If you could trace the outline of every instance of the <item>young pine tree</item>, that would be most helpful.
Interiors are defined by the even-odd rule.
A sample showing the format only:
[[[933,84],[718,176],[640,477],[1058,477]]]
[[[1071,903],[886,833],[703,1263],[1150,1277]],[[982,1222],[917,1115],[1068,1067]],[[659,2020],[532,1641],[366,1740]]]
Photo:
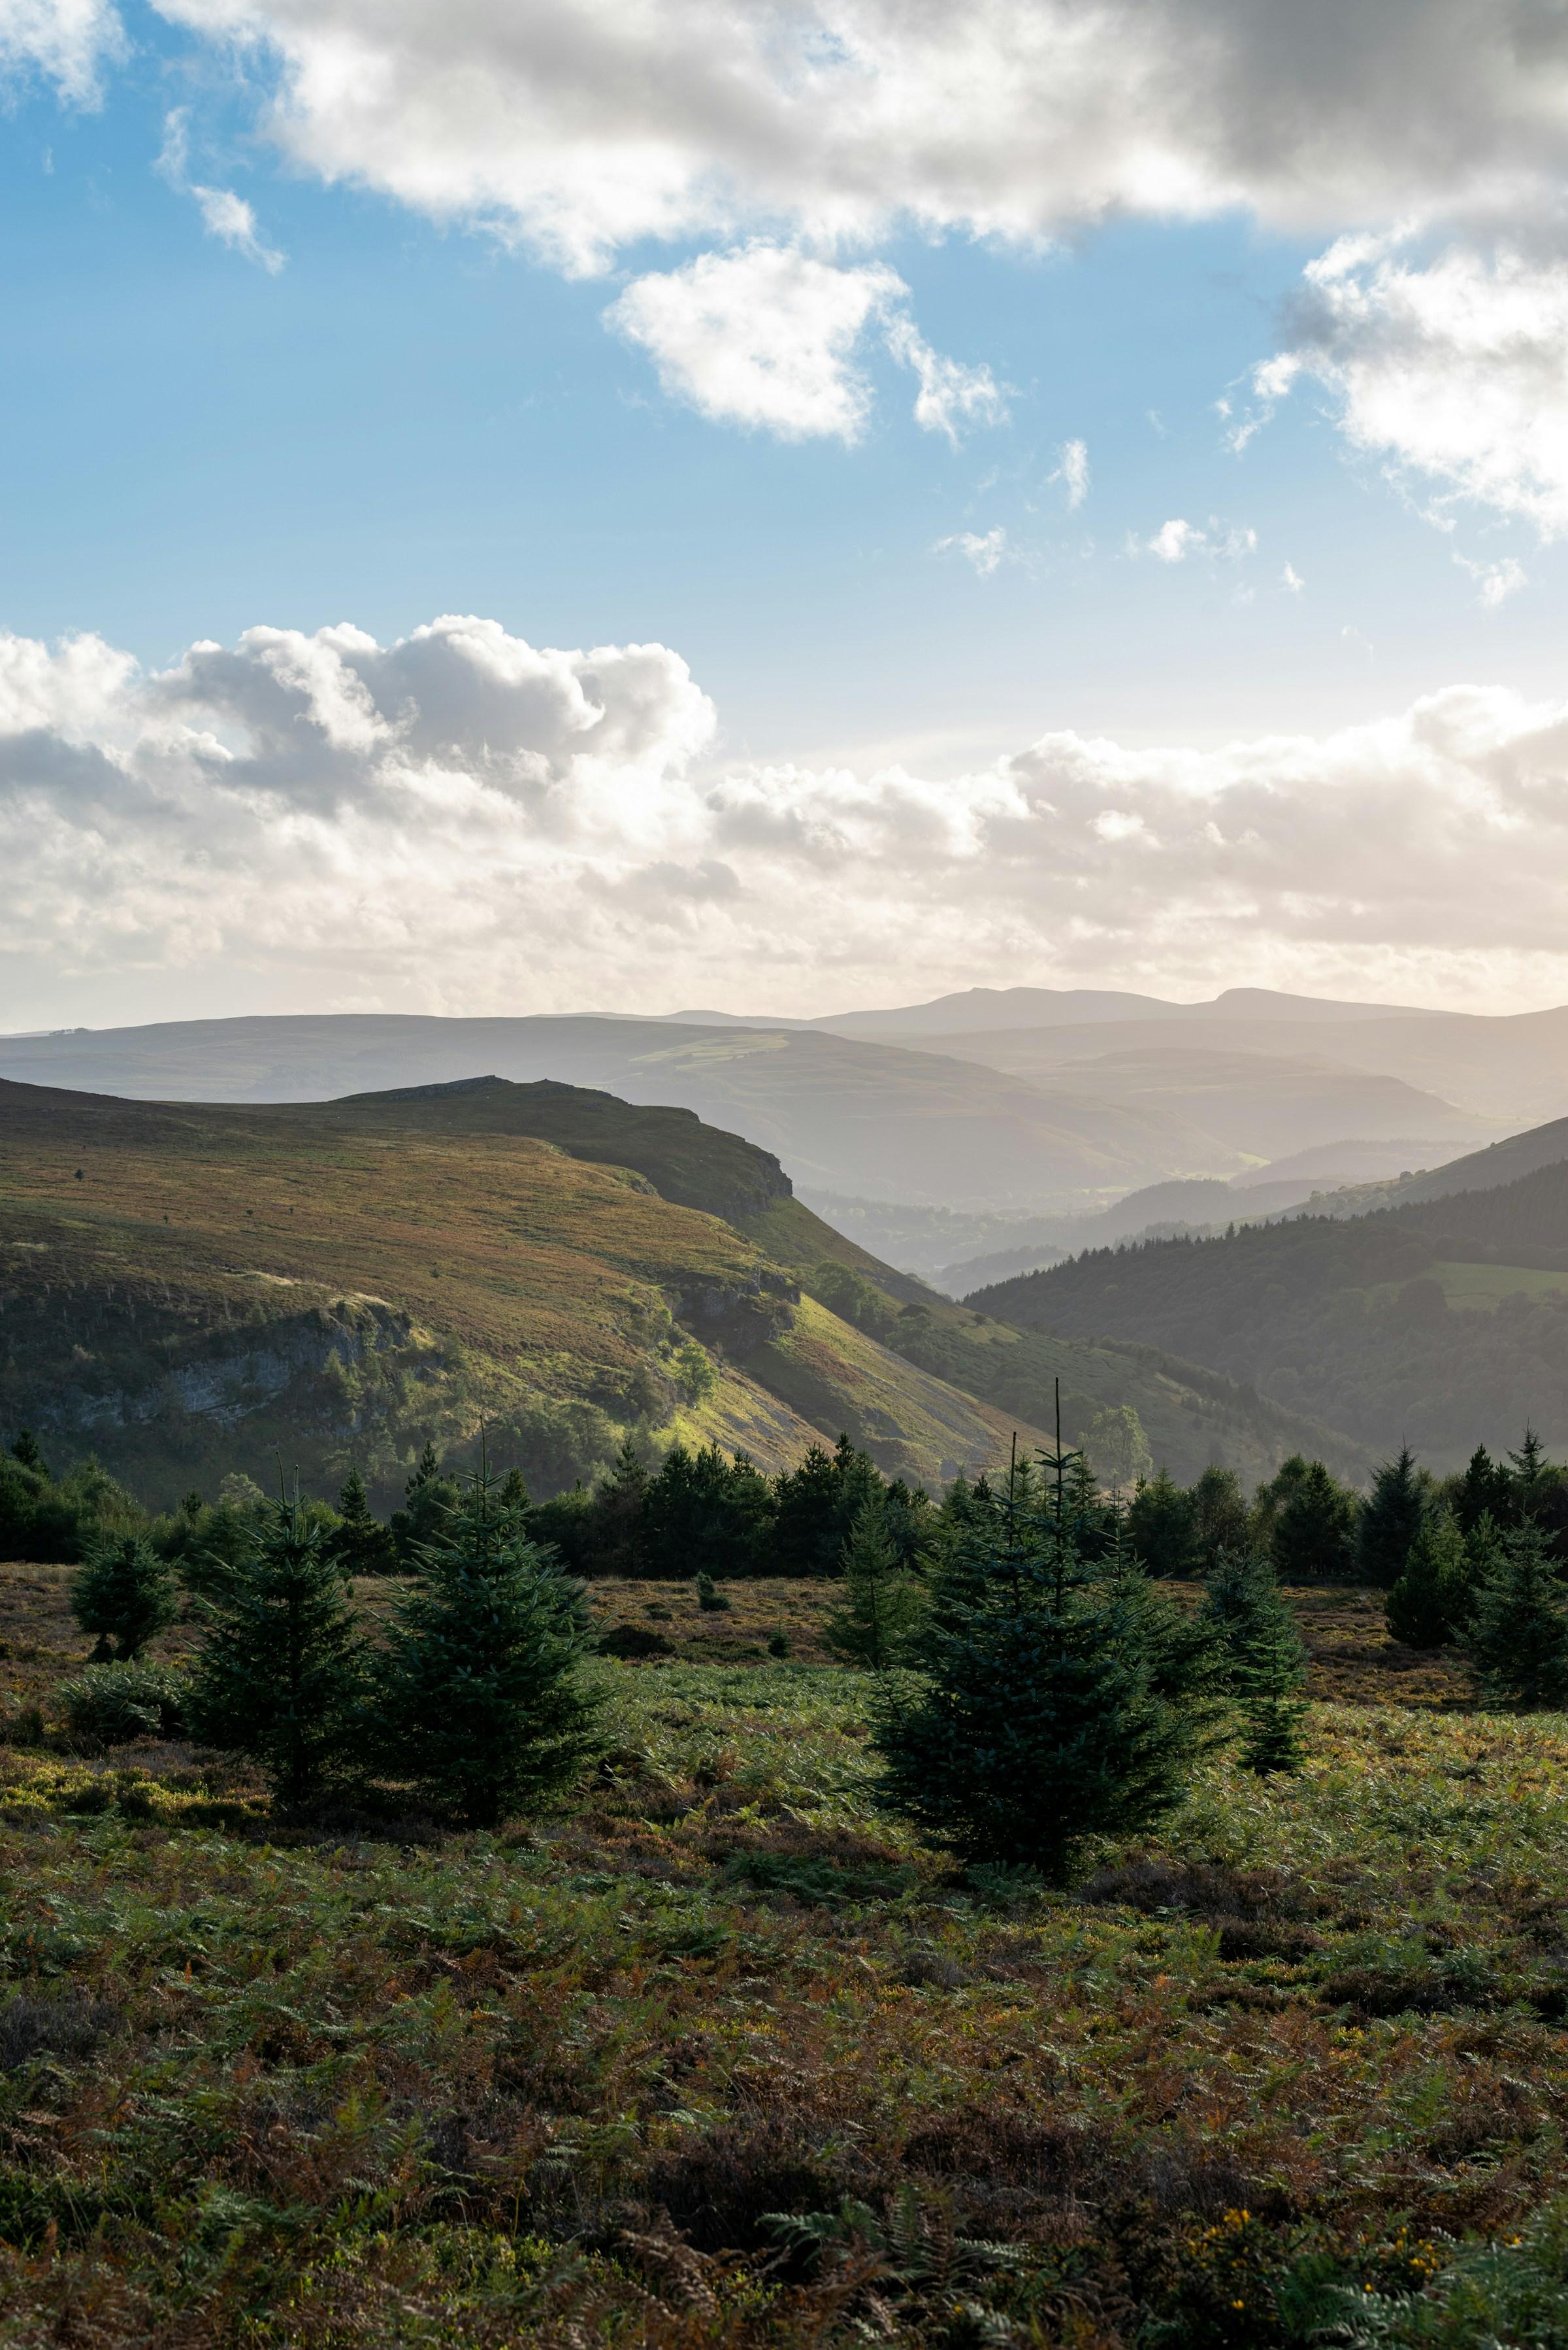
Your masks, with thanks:
[[[421,1583],[399,1605],[380,1679],[382,1744],[389,1771],[413,1781],[436,1808],[472,1826],[487,1827],[540,1804],[575,1775],[595,1742],[591,1732],[598,1701],[580,1677],[589,1627],[583,1588],[561,1572],[551,1555],[529,1539],[518,1516],[503,1506],[494,1482],[483,1468],[471,1479],[435,1539],[415,1555]]]
[[[925,1616],[924,1596],[917,1575],[904,1565],[887,1521],[887,1504],[873,1499],[864,1503],[844,1547],[845,1603],[826,1619],[823,1635],[829,1648],[846,1661],[882,1673],[906,1661],[909,1642]]]
[[[1466,1652],[1486,1700],[1524,1710],[1557,1707],[1568,1700],[1568,1615],[1541,1531],[1526,1523],[1503,1537],[1501,1561],[1477,1592],[1474,1614],[1466,1632]]]
[[[204,1627],[192,1677],[190,1715],[195,1736],[254,1758],[265,1773],[276,1802],[286,1813],[305,1810],[351,1768],[363,1737],[366,1659],[363,1642],[349,1608],[347,1585],[321,1527],[308,1518],[296,1489],[294,1495],[264,1504],[236,1565],[221,1563],[197,1601]]]
[[[444,1471],[432,1442],[427,1440],[405,1487],[405,1506],[393,1513],[389,1525],[401,1566],[412,1568],[421,1547],[439,1538],[445,1520],[457,1503],[459,1490],[455,1480]]]
[[[1306,1654],[1295,1617],[1281,1595],[1271,1560],[1259,1552],[1221,1552],[1209,1578],[1199,1621],[1218,1641],[1223,1657],[1223,1680],[1241,1711],[1244,1730],[1241,1752],[1243,1764],[1262,1775],[1299,1767],[1302,1757],[1300,1728],[1306,1709],[1300,1694],[1305,1679]]]
[[[337,1508],[339,1522],[330,1539],[336,1560],[346,1576],[387,1575],[398,1571],[398,1548],[389,1530],[370,1511],[365,1485],[358,1469],[351,1467],[339,1494]]]
[[[1025,1492],[1016,1471],[993,1510],[973,1510],[950,1532],[933,1581],[929,1616],[909,1647],[922,1679],[910,1690],[894,1681],[879,1709],[873,1742],[885,1764],[884,1794],[892,1807],[970,1860],[1030,1866],[1060,1881],[1085,1840],[1145,1828],[1180,1801],[1210,1722],[1176,1637],[1165,1638],[1168,1602],[1140,1575],[1136,1594],[1120,1567],[1100,1576],[1080,1558],[1069,1526],[1057,1524],[1051,1501]]]
[[[1391,1590],[1404,1574],[1412,1547],[1421,1529],[1428,1504],[1426,1482],[1407,1445],[1402,1445],[1397,1457],[1378,1468],[1360,1515],[1356,1536],[1361,1574],[1366,1581]]]
[[[1162,1578],[1187,1576],[1197,1570],[1200,1557],[1194,1498],[1162,1469],[1137,1487],[1127,1512],[1127,1531],[1128,1540],[1150,1574]]]
[[[1388,1592],[1386,1613],[1390,1637],[1415,1648],[1436,1648],[1452,1640],[1461,1620],[1469,1578],[1465,1540],[1452,1513],[1447,1508],[1428,1511],[1410,1546],[1402,1573]]]
[[[110,1537],[96,1545],[72,1580],[69,1596],[72,1613],[82,1630],[97,1637],[93,1662],[128,1661],[139,1656],[149,1641],[178,1617],[179,1601],[171,1568],[142,1537],[127,1534]]]
[[[1303,1472],[1293,1481],[1274,1516],[1271,1547],[1275,1572],[1282,1582],[1298,1583],[1345,1578],[1354,1566],[1357,1505],[1355,1494],[1338,1482],[1321,1461],[1305,1462]]]

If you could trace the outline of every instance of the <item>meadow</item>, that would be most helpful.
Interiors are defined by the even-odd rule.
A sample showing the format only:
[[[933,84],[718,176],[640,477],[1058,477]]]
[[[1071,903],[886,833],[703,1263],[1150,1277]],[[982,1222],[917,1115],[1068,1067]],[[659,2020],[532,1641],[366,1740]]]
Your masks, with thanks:
[[[424,1819],[345,1814],[315,1830],[279,1829],[244,1770],[177,1744],[74,1755],[49,1730],[48,1690],[86,1654],[64,1606],[65,1569],[0,1569],[5,1747],[0,1750],[0,2344],[34,2344],[797,2345],[865,2341],[1099,2345],[1451,2340],[1476,2293],[1545,2294],[1568,2334],[1552,2213],[1568,2119],[1568,1732],[1561,1718],[1478,1714],[1458,1672],[1389,1644],[1375,1595],[1326,1588],[1293,1594],[1314,1656],[1309,1761],[1298,1777],[1258,1781],[1219,1757],[1159,1843],[1106,1852],[1067,1893],[1012,1872],[959,1871],[879,1813],[867,1746],[867,1679],[821,1659],[822,1585],[737,1585],[729,1613],[703,1613],[687,1586],[596,1585],[599,1624],[652,1627],[673,1653],[637,1664],[601,1659],[611,1742],[566,1808],[498,1835],[443,1834]]]

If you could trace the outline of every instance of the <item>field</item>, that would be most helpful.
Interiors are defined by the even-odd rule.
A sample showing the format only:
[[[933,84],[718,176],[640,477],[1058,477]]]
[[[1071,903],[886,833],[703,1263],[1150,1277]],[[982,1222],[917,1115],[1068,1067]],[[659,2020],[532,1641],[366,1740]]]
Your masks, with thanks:
[[[1568,2105],[1568,1734],[1560,1717],[1512,1720],[1470,1712],[1459,1675],[1389,1646],[1372,1594],[1294,1593],[1315,1654],[1310,1761],[1299,1779],[1258,1783],[1220,1760],[1159,1845],[1106,1853],[1070,1894],[1002,1874],[962,1876],[877,1812],[866,1742],[867,1683],[821,1659],[822,1586],[736,1586],[729,1614],[703,1616],[685,1586],[597,1586],[599,1620],[658,1630],[670,1659],[597,1667],[609,1693],[611,1746],[562,1814],[493,1838],[348,1815],[318,1834],[277,1829],[245,1775],[175,1744],[76,1757],[57,1743],[1,1748],[0,2344],[32,2345],[797,2345],[848,2342],[1238,2345],[1306,2342],[1335,2282],[1370,2308],[1438,2277],[1463,2237],[1500,2236],[1503,2265],[1530,2263],[1529,2218],[1561,2182]],[[10,1729],[86,1651],[65,1611],[63,1569],[0,1570],[0,1663]],[[768,2217],[820,2215],[793,2239]]]

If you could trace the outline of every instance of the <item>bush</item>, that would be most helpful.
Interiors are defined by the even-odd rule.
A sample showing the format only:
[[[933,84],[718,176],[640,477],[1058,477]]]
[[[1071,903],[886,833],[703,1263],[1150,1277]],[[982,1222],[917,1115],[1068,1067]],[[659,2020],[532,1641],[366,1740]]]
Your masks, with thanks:
[[[75,1739],[105,1748],[144,1739],[181,1736],[187,1723],[188,1677],[173,1669],[142,1663],[116,1661],[88,1666],[80,1675],[60,1684],[54,1693]]]

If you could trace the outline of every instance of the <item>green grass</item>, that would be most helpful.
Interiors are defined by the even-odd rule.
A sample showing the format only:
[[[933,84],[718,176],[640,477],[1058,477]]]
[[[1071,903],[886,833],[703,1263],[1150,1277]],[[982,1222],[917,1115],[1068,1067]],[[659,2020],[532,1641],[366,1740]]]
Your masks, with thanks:
[[[245,1774],[174,1745],[99,1757],[0,1750],[0,2344],[51,2343],[789,2345],[989,2340],[1115,2345],[1300,2343],[1327,2281],[1438,2309],[1459,2286],[1427,2289],[1465,2241],[1518,2236],[1563,2179],[1568,1998],[1568,1724],[1373,1702],[1314,1704],[1302,1776],[1259,1783],[1220,1758],[1158,1846],[1104,1852],[1071,1894],[1006,1877],[967,1881],[878,1811],[863,1678],[836,1668],[758,1659],[601,1666],[613,1742],[559,1815],[495,1838],[346,1815],[322,1833],[278,1830]],[[859,2249],[836,2274],[778,2260],[768,2212],[836,2213],[849,2196]],[[1302,1596],[1329,1649],[1356,1645],[1357,1594]],[[41,1641],[59,1607],[47,1582],[22,1594],[7,1642]],[[788,1607],[809,1624],[828,1596],[810,1586],[754,1596],[756,1627]],[[1362,1688],[1401,1686],[1366,1620]],[[619,1617],[649,1586],[597,1595]],[[15,1657],[0,1669],[20,1690],[33,1669]]]

